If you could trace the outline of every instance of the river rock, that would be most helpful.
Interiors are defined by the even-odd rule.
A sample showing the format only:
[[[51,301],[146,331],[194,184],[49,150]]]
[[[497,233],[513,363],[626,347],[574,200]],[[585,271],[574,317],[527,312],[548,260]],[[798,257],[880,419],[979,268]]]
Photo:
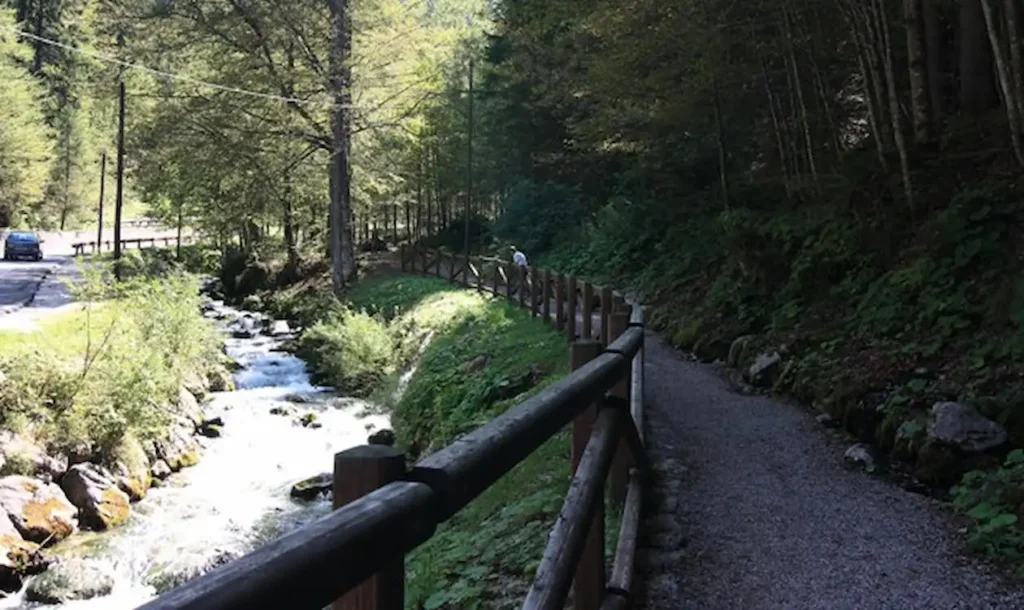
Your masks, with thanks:
[[[269,412],[273,415],[286,416],[291,416],[295,414],[295,410],[293,407],[286,405],[276,405],[271,408]]]
[[[186,390],[193,396],[195,400],[200,401],[204,400],[210,390],[208,379],[202,373],[195,371],[190,371],[183,376],[182,383],[182,387]]]
[[[207,373],[207,377],[209,385],[211,391],[216,392],[224,392],[233,391],[235,387],[234,381],[232,375],[226,367],[216,366]]]
[[[1005,427],[984,417],[972,407],[957,402],[940,402],[933,405],[927,424],[928,437],[951,445],[967,453],[980,453],[1007,443],[1008,437]]]
[[[215,568],[228,563],[239,555],[226,550],[213,550],[212,555],[204,557],[196,557],[192,555],[185,555],[170,565],[164,565],[148,574],[145,582],[154,588],[156,594],[161,594],[205,573]]]
[[[865,472],[872,473],[877,470],[877,461],[874,452],[871,447],[863,443],[857,443],[847,449],[844,455],[844,459],[848,465],[864,470]]]
[[[333,483],[333,473],[327,472],[303,480],[293,485],[290,491],[291,497],[302,500],[311,500],[322,494],[325,494],[331,491]]]
[[[284,320],[275,320],[270,324],[269,335],[276,337],[287,335],[292,332],[288,322]]]
[[[383,429],[371,434],[368,438],[368,444],[392,446],[396,443],[396,436],[393,430],[387,429]]]
[[[782,360],[781,355],[776,351],[769,353],[763,353],[758,355],[747,371],[747,381],[755,386],[768,387],[772,385],[774,375],[777,371]]]
[[[131,501],[135,502],[143,499],[152,483],[152,478],[149,459],[141,443],[134,438],[124,440],[115,452],[112,461],[111,471],[120,489],[126,493]]]
[[[179,389],[177,404],[177,413],[187,418],[194,425],[198,426],[203,420],[203,414],[201,406],[193,393],[184,387]]]
[[[312,412],[307,412],[296,419],[295,422],[303,427],[315,429],[321,428],[322,424],[318,422],[316,413]]]
[[[8,430],[0,430],[0,474],[34,476],[51,480],[58,478],[67,470],[68,464],[67,458],[63,456],[55,457],[50,455],[42,445],[27,437]]]
[[[90,599],[110,594],[114,581],[110,575],[96,567],[74,558],[66,557],[54,564],[44,573],[30,581],[25,592],[25,600],[50,604],[62,604],[70,601]]]
[[[154,462],[150,469],[153,479],[162,480],[173,474],[168,464],[163,460],[161,459]]]
[[[97,530],[103,530],[120,525],[127,520],[130,510],[128,495],[120,489],[113,476],[109,472],[94,464],[79,464],[70,468],[61,481],[61,485],[68,498],[80,511],[80,518],[84,526]]]
[[[0,512],[0,591],[13,592],[21,588],[24,575],[45,569],[45,561],[38,551],[38,545],[24,540],[5,512]]]
[[[181,427],[173,427],[165,438],[156,442],[156,446],[159,457],[166,463],[172,472],[177,472],[183,468],[195,465],[199,458],[199,448],[194,438]]]
[[[14,475],[0,478],[0,505],[24,539],[42,544],[52,544],[64,539],[76,531],[78,525],[76,517],[78,511],[56,484],[43,482],[24,476]]]

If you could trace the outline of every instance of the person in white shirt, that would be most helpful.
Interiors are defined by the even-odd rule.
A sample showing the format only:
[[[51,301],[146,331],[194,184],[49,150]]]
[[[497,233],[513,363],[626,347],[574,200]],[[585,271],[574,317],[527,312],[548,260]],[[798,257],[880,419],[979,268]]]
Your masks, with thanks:
[[[517,284],[516,289],[525,288],[528,263],[526,256],[513,245],[511,248],[513,254],[512,258],[517,270]]]

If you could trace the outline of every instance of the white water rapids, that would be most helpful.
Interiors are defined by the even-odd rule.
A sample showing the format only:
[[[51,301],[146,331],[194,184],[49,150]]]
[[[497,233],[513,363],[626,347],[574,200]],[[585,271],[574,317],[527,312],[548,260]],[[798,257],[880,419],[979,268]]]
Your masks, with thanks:
[[[331,469],[335,452],[365,443],[369,432],[390,426],[385,416],[365,414],[367,403],[335,396],[311,385],[303,361],[280,350],[281,341],[260,335],[252,339],[227,339],[227,352],[243,367],[234,375],[238,391],[214,394],[205,409],[207,417],[221,417],[224,422],[221,438],[200,439],[204,448],[199,464],[171,476],[161,487],[151,489],[145,499],[133,505],[129,523],[110,532],[77,534],[54,549],[55,555],[70,553],[102,569],[114,578],[114,588],[108,596],[47,607],[25,601],[20,593],[0,602],[0,609],[45,607],[49,608],[118,610],[131,609],[155,597],[158,582],[180,582],[184,576],[199,574],[217,563],[242,554],[331,510],[327,499],[301,503],[288,497],[293,483]],[[291,405],[298,414],[314,410],[321,429],[306,428],[294,423],[295,417],[270,414],[272,406]],[[315,403],[293,405],[283,399],[294,394],[313,395]],[[238,315],[217,305],[217,310],[229,316]]]

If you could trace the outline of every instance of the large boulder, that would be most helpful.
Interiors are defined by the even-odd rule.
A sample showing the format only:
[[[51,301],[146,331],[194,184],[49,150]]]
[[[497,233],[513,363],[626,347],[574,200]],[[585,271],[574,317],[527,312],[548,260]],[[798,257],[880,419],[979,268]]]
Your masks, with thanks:
[[[94,464],[79,464],[72,467],[61,481],[61,485],[68,498],[80,511],[80,518],[84,526],[97,530],[104,530],[121,524],[127,520],[130,512],[130,500],[128,495],[120,489],[114,477],[109,472]]]
[[[67,458],[51,456],[43,446],[28,437],[6,430],[0,430],[0,475],[16,475],[35,476],[46,479],[59,478],[66,470],[68,466]]]
[[[199,458],[199,446],[191,434],[181,427],[173,427],[165,438],[155,442],[158,457],[166,463],[172,472],[176,472],[184,468],[195,465]]]
[[[390,429],[383,429],[369,435],[368,440],[368,444],[375,445],[380,445],[393,446],[396,441],[396,436],[394,431]]]
[[[1000,446],[1007,442],[1008,435],[1005,427],[984,417],[972,407],[956,402],[940,402],[933,405],[927,424],[927,433],[929,438],[953,446],[966,453],[980,453]]]
[[[46,572],[31,580],[26,588],[25,600],[50,604],[62,604],[70,601],[90,599],[110,594],[114,584],[113,578],[104,571],[81,560],[67,557],[52,565]]]
[[[190,393],[196,399],[200,401],[204,399],[208,394],[210,390],[209,384],[207,378],[203,375],[195,371],[191,371],[185,375],[182,381],[182,387]],[[179,403],[181,402],[179,397]]]
[[[197,426],[204,420],[202,409],[197,399],[193,393],[184,386],[179,389],[177,404],[177,413],[185,417],[195,425]]]
[[[747,371],[747,381],[756,386],[769,387],[773,384],[774,378],[782,361],[782,356],[776,351],[760,354],[750,366]]]
[[[45,563],[38,551],[38,545],[24,540],[11,521],[6,513],[0,512],[0,591],[13,592],[21,589],[23,576],[45,568]]]
[[[288,335],[292,332],[289,323],[284,320],[275,320],[271,322],[269,329],[269,333],[271,336],[278,337]]]
[[[871,447],[863,443],[857,443],[847,449],[844,455],[844,459],[847,465],[853,468],[860,469],[868,473],[874,473],[877,469],[877,460],[874,452]]]
[[[325,494],[331,491],[333,483],[333,473],[327,472],[303,480],[293,485],[290,491],[290,497],[302,500],[310,500],[314,499],[320,495]]]
[[[743,335],[734,340],[730,346],[728,355],[726,360],[726,364],[731,367],[736,368],[740,367],[746,359],[747,352],[753,340],[753,335]]]
[[[224,392],[233,391],[235,387],[234,381],[232,375],[226,367],[216,366],[209,371],[207,375],[210,389],[214,392]]]
[[[56,484],[43,482],[24,476],[14,475],[0,478],[0,507],[6,512],[14,526],[24,539],[42,544],[52,544],[64,539],[76,531],[78,523],[76,517],[78,511]]]
[[[133,438],[129,438],[124,441],[114,453],[110,469],[120,489],[126,493],[133,502],[143,499],[152,483],[152,478],[150,468],[150,461],[141,443]]]

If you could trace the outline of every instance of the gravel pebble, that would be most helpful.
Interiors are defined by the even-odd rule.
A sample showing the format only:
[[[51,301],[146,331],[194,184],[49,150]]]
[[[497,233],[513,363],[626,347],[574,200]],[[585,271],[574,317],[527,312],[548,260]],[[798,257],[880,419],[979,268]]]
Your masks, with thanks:
[[[656,524],[642,540],[641,591],[636,608],[674,610],[686,609],[891,610],[1024,609],[1024,591],[1009,585],[980,561],[963,555],[952,521],[937,502],[843,467],[844,447],[831,440],[811,415],[798,407],[763,397],[735,394],[711,367],[689,362],[655,335],[648,332],[646,362],[648,435],[652,456],[661,470],[647,518]]]

